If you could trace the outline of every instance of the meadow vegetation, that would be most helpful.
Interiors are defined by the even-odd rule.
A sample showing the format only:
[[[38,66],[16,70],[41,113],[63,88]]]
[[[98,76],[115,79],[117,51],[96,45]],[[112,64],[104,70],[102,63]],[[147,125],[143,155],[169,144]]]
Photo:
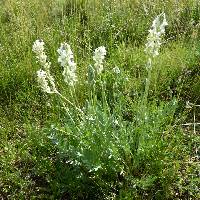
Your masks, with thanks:
[[[0,7],[0,157],[0,199],[7,199],[150,199],[200,199],[200,173],[199,155],[200,111],[200,5],[199,0],[189,0],[181,1],[169,0],[165,1],[155,0],[149,1],[123,0],[0,0]],[[161,35],[162,44],[158,49],[158,55],[152,54],[147,49],[149,31],[155,18],[159,15],[163,17],[165,12],[167,25]],[[71,74],[62,71],[70,66],[72,70]],[[70,54],[66,64],[65,50]],[[48,88],[44,79],[48,80]],[[50,67],[44,64],[50,62]]]

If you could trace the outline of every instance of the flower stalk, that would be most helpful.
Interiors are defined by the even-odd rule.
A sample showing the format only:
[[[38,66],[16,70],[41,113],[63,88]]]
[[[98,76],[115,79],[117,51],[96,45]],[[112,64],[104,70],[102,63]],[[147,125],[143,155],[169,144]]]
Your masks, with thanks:
[[[165,28],[168,24],[166,20],[166,18],[165,13],[162,13],[155,18],[149,31],[149,36],[148,34],[147,41],[145,51],[147,53],[148,57],[146,68],[148,72],[148,76],[146,80],[145,90],[144,93],[143,100],[143,104],[144,106],[147,102],[147,98],[148,98],[150,84],[151,78],[152,64],[153,58],[157,57],[159,54],[160,47],[162,43],[162,37],[165,33]]]

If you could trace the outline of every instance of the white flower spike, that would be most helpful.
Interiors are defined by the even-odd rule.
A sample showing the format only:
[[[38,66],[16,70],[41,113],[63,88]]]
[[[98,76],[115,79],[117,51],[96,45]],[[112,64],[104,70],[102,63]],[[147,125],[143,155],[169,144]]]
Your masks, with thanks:
[[[73,53],[69,44],[65,43],[61,43],[61,45],[59,49],[57,51],[59,55],[58,59],[58,63],[63,67],[63,73],[62,73],[64,77],[64,81],[71,86],[75,86],[74,85],[77,80],[76,71],[76,63],[74,61]]]
[[[47,62],[47,57],[44,51],[44,42],[41,40],[36,40],[33,45],[32,49],[34,53],[35,53],[37,58],[39,62],[42,66],[45,66]]]
[[[94,66],[95,66],[97,73],[98,74],[100,74],[103,70],[103,60],[105,59],[106,51],[105,47],[103,46],[98,47],[96,50],[95,48],[93,59],[95,62]]]
[[[54,80],[50,73],[50,69],[51,63],[49,62],[47,62],[47,57],[44,50],[44,44],[43,40],[36,40],[33,45],[32,49],[34,53],[35,53],[39,63],[45,69],[43,70],[40,69],[37,73],[37,78],[38,82],[43,90],[44,92],[51,93],[56,93],[57,91],[55,85]]]
[[[149,55],[150,56],[155,57],[159,55],[159,50],[162,43],[161,42],[161,37],[165,32],[165,26],[169,25],[168,24],[166,20],[166,18],[165,13],[162,13],[156,17],[153,22],[152,25],[151,29],[149,30],[149,34],[147,38],[147,42],[145,50]],[[163,19],[161,23],[161,21],[162,17]]]

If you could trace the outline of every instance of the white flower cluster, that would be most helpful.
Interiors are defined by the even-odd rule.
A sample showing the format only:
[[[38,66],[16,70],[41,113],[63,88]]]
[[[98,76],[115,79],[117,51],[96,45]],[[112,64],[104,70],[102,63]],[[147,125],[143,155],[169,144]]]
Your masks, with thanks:
[[[36,56],[38,60],[42,66],[46,66],[45,65],[47,62],[47,57],[44,51],[44,42],[41,40],[36,40],[33,45],[32,49],[35,54],[36,52]]]
[[[57,51],[59,55],[58,60],[58,61],[61,65],[63,68],[63,73],[62,73],[64,77],[64,81],[70,85],[71,86],[73,86],[77,80],[76,71],[76,63],[74,61],[73,52],[72,52],[69,44],[65,43],[61,43],[61,45],[59,49]]]
[[[44,92],[51,93],[57,93],[57,90],[55,86],[54,80],[50,73],[50,67],[51,63],[49,62],[47,62],[47,57],[44,51],[44,42],[41,40],[36,40],[33,45],[32,49],[35,53],[38,60],[38,61],[44,69],[45,70],[39,69],[41,70],[37,71],[37,78],[38,82],[43,90]]]
[[[47,57],[45,53],[44,42],[41,40],[36,40],[33,45],[32,49],[35,53],[38,61],[42,67],[43,68],[38,71],[37,72],[37,76],[38,82],[43,90],[44,92],[51,93],[55,93],[60,94],[57,90],[55,86],[54,79],[51,75],[50,73],[50,69],[51,63],[47,61]],[[64,81],[70,86],[74,86],[77,80],[76,71],[76,63],[74,62],[74,58],[73,53],[69,44],[65,43],[61,43],[61,45],[57,51],[59,55],[58,58],[58,63],[63,67],[63,71]],[[95,61],[94,67],[97,74],[101,73],[103,69],[103,60],[105,59],[106,51],[105,46],[101,46],[94,50],[93,60]],[[115,73],[119,74],[120,72],[119,68],[114,68]]]
[[[47,75],[45,71],[40,69],[40,70],[37,71],[37,76],[38,82],[42,89],[44,91],[48,93],[51,93],[51,90],[48,84],[48,82]]]
[[[103,70],[103,61],[104,59],[106,54],[106,50],[104,46],[102,46],[98,47],[96,50],[95,48],[93,59],[95,62],[94,66],[95,66],[97,73],[98,74],[100,74]]]
[[[156,17],[153,22],[151,29],[149,31],[149,36],[148,34],[147,42],[145,50],[149,55],[154,57],[159,55],[159,49],[162,43],[161,42],[161,37],[165,32],[165,26],[169,25],[168,24],[166,20],[165,13],[162,13]],[[161,18],[163,18],[162,22],[161,23]]]

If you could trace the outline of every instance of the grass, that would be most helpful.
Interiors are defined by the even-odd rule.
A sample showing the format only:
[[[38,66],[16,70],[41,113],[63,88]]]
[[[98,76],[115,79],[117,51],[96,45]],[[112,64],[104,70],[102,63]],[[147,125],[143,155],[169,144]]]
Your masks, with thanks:
[[[0,2],[0,71],[0,163],[0,199],[196,199],[200,198],[198,190],[199,186],[199,129],[197,125],[195,134],[192,126],[182,126],[182,124],[193,121],[193,108],[185,109],[186,101],[200,105],[200,87],[199,60],[200,56],[199,29],[200,18],[198,1],[188,0],[174,4],[174,1],[145,1],[125,0],[117,1],[55,0],[35,1],[10,0]],[[64,84],[62,76],[62,69],[57,62],[57,50],[61,42],[66,41],[71,45],[77,65],[79,82],[76,88],[76,96],[80,105],[86,107],[87,113],[80,124],[74,110],[69,107],[75,121],[76,127],[71,123],[63,108],[62,100],[54,95],[50,95],[43,93],[37,83],[36,71],[40,68],[32,51],[33,42],[39,38],[44,39],[46,46],[46,51],[52,64],[51,71],[62,94],[72,99],[68,94],[68,87]],[[147,75],[146,66],[147,57],[144,51],[148,31],[154,18],[163,11],[166,13],[168,24],[169,22],[159,56],[154,60],[147,104],[142,108],[140,103],[144,90]],[[92,58],[94,49],[102,45],[106,47],[107,53],[102,80],[106,81],[105,90],[101,90],[101,81],[97,83],[96,93],[93,94],[97,101],[85,102],[89,97],[88,87],[86,83],[88,66],[93,63]],[[111,71],[117,65],[123,74],[119,81]],[[101,91],[105,92],[107,104],[102,104]],[[196,111],[196,121],[199,122],[200,117],[197,106]],[[118,84],[116,92],[113,88],[117,79]],[[94,122],[88,120],[89,115],[95,118]],[[117,117],[119,124],[112,122]],[[112,94],[117,98],[115,103]],[[124,81],[128,76],[128,82]]]

